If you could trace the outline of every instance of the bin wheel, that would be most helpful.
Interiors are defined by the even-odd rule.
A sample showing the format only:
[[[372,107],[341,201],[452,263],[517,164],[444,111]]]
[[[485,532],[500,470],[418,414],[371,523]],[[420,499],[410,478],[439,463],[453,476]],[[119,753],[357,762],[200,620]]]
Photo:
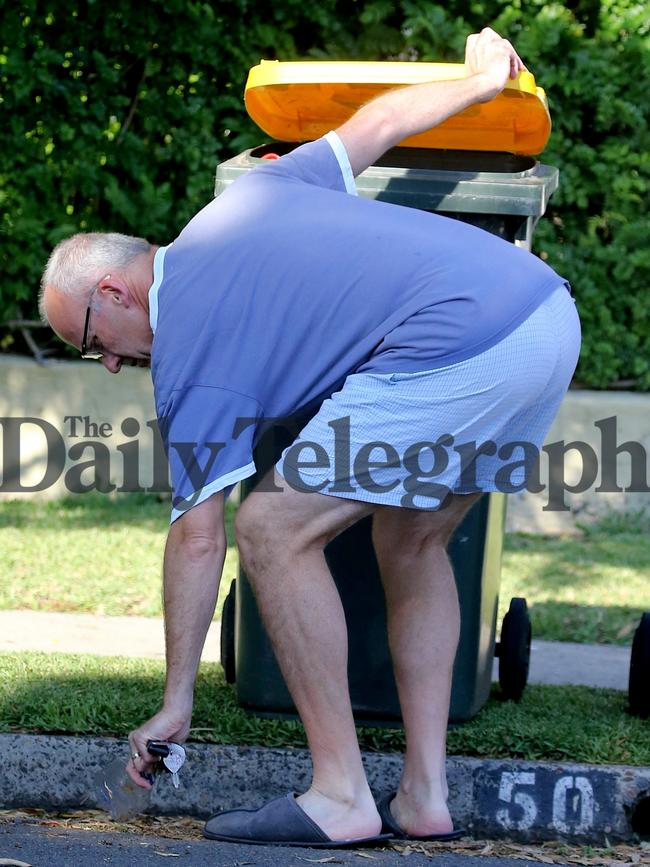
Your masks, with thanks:
[[[650,717],[650,612],[646,612],[642,616],[635,633],[632,646],[630,668],[628,693],[630,714],[644,719]]]
[[[531,638],[531,623],[525,598],[516,597],[511,599],[509,609],[504,617],[501,632],[501,640],[498,647],[499,665],[499,681],[503,697],[508,700],[520,701],[527,683],[529,670]]]
[[[226,682],[232,685],[236,681],[235,658],[235,600],[236,578],[232,583],[223,605],[221,623],[220,646],[220,657],[225,676]]]

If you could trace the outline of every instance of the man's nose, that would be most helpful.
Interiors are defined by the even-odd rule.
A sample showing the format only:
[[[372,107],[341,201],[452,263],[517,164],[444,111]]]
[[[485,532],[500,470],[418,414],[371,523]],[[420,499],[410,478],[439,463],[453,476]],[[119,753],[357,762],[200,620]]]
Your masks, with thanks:
[[[102,364],[108,371],[114,374],[118,373],[120,371],[122,364],[122,359],[118,356],[111,353],[104,352],[102,356]]]

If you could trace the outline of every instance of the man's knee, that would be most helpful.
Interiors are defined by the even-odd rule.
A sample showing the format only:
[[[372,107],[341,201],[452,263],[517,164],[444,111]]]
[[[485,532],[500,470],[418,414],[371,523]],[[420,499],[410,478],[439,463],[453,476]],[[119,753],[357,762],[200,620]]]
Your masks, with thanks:
[[[252,547],[260,542],[267,531],[267,520],[266,511],[253,495],[243,500],[236,513],[234,524],[236,544],[241,558],[246,560]]]
[[[375,518],[373,529],[373,535],[375,546],[388,555],[393,554],[401,556],[411,553],[416,557],[423,549],[434,546],[446,547],[453,529],[446,524],[442,524],[431,520],[424,520],[419,516],[406,515],[398,521],[385,520],[379,521]]]
[[[245,561],[252,551],[266,550],[267,554],[293,558],[311,550],[323,550],[329,542],[345,529],[372,511],[372,506],[362,502],[341,500],[316,494],[276,494],[269,500],[270,494],[256,495],[254,491],[240,506],[235,521],[235,533],[240,554]]]
[[[292,511],[282,507],[277,499],[269,500],[268,496],[258,496],[254,493],[243,500],[235,516],[235,538],[240,555],[244,561],[250,560],[251,552],[263,550],[267,556],[272,556],[275,550],[287,550],[295,539],[300,526],[299,516],[292,514]]]
[[[481,494],[476,495],[452,495],[449,502],[443,508],[433,511],[404,509],[395,507],[384,510],[375,515],[373,531],[375,545],[388,553],[392,551],[401,555],[411,552],[416,557],[423,549],[435,546],[446,548],[454,532],[470,507]]]

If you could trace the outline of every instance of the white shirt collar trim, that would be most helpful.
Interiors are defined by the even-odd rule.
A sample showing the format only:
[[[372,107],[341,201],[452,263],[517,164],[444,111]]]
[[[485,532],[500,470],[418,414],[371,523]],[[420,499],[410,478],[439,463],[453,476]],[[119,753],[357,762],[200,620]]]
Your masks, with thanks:
[[[339,164],[347,193],[357,196],[358,194],[348,154],[344,144],[341,139],[335,131],[330,131],[324,137],[331,147]]]
[[[160,247],[155,254],[153,262],[153,282],[148,292],[149,306],[149,318],[151,329],[155,334],[158,317],[158,292],[163,279],[164,259],[168,246]]]

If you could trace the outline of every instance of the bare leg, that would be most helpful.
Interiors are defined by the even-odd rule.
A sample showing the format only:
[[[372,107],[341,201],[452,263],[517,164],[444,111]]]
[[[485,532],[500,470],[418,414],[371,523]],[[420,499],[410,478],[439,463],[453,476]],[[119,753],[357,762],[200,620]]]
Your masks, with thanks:
[[[448,794],[445,771],[446,736],[453,665],[458,641],[460,620],[456,587],[446,548],[449,537],[477,495],[452,496],[444,509],[434,512],[385,507],[376,510],[373,519],[373,538],[386,595],[389,641],[406,734],[406,754],[403,774],[397,795],[391,805],[391,811],[400,826],[411,834],[424,835],[451,831],[453,824],[446,803]]]
[[[347,630],[341,602],[323,554],[324,546],[341,531],[372,511],[373,507],[363,503],[316,494],[301,493],[289,488],[277,475],[275,483],[286,490],[282,493],[253,492],[240,507],[236,523],[239,551],[254,590],[262,617],[286,682],[306,730],[313,761],[313,779],[311,789],[297,799],[302,807],[331,839],[351,839],[379,834],[381,823],[363,770],[350,702],[347,675]]]

